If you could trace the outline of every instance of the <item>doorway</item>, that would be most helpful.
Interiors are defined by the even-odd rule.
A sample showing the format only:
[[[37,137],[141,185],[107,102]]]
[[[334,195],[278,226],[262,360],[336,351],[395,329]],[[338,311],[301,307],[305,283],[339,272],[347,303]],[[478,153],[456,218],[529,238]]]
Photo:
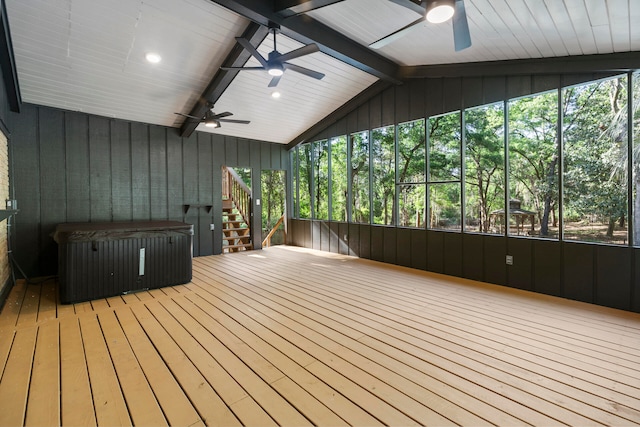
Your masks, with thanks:
[[[252,210],[251,179],[251,168],[234,168],[223,166],[222,169],[222,253],[227,253],[244,251],[253,249],[253,244],[251,226],[251,221],[253,214]]]
[[[286,244],[286,176],[284,170],[264,170],[261,174],[262,214],[262,221],[261,219],[263,241],[262,242],[263,247]]]

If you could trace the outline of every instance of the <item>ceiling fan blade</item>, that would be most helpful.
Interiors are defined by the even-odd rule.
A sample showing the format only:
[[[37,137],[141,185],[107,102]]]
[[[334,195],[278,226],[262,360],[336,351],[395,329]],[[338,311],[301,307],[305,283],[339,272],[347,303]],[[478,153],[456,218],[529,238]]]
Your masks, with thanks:
[[[268,85],[268,87],[276,87],[280,80],[282,76],[282,75],[280,76],[274,76]]]
[[[379,49],[394,41],[403,37],[410,32],[418,27],[422,23],[427,19],[423,16],[422,17],[402,28],[370,44],[369,47],[373,49]]]
[[[455,11],[452,19],[454,36],[455,51],[460,51],[471,46],[471,41],[467,18],[465,9],[464,0],[455,0]]]
[[[286,69],[290,69],[291,70],[316,79],[321,80],[325,75],[325,74],[312,70],[296,65],[288,63],[283,64],[283,65]]]
[[[263,67],[221,67],[220,70],[231,71],[235,70],[238,71],[242,70],[257,71],[263,71],[266,69]]]
[[[175,114],[189,118],[197,120],[202,120],[202,118],[201,118],[186,114],[177,112],[173,113]]]
[[[228,123],[248,124],[250,123],[250,121],[244,120],[226,119],[220,119],[217,121]]]
[[[246,50],[259,61],[263,68],[267,68],[268,66],[267,60],[264,58],[248,40],[242,37],[236,37],[237,42]]]
[[[217,114],[214,113],[212,117],[212,119],[218,119],[226,117],[233,115],[233,113],[226,111],[228,112],[225,112]]]
[[[302,47],[281,55],[277,57],[277,61],[283,62],[319,51],[319,47],[314,43]]]

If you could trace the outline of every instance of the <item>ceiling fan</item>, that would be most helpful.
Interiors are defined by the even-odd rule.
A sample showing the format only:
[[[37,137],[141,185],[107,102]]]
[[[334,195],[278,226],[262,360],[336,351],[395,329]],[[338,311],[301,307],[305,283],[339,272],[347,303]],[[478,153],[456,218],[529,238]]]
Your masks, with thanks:
[[[197,120],[204,123],[206,127],[215,128],[220,128],[222,122],[226,123],[249,124],[251,121],[243,120],[228,119],[224,117],[228,117],[234,114],[230,112],[225,112],[217,114],[213,113],[213,107],[211,104],[209,108],[205,113],[204,117],[198,117],[186,114],[180,113],[174,113],[188,118]]]
[[[424,14],[422,17],[402,28],[370,44],[369,48],[378,49],[398,39],[403,37],[409,32],[417,27],[426,20],[433,23],[437,23],[444,22],[451,18],[453,25],[455,51],[460,51],[471,46],[471,40],[465,8],[464,0],[389,0],[395,3]]]
[[[326,75],[319,72],[286,62],[286,61],[319,51],[318,47],[315,43],[307,45],[284,54],[277,51],[276,38],[277,27],[271,26],[273,37],[273,50],[268,54],[268,58],[264,58],[248,40],[242,37],[236,37],[237,42],[254,57],[260,62],[261,66],[257,67],[221,67],[222,70],[265,70],[273,77],[268,86],[273,87],[277,86],[285,70],[290,70],[320,80]]]

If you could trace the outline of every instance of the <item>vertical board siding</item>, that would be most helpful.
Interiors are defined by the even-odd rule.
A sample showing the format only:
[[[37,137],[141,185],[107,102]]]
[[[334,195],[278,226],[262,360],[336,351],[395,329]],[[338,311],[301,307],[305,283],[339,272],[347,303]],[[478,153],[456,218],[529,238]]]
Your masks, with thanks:
[[[54,241],[49,238],[57,223],[66,222],[66,205],[57,202],[66,199],[66,191],[65,172],[64,168],[56,168],[40,167],[40,185],[42,197],[42,206],[47,207],[41,210],[42,223],[40,240],[46,251],[53,252],[57,249]],[[62,112],[53,110],[48,110],[40,112],[39,129],[39,135],[48,135],[48,143],[39,145],[39,156],[61,165],[65,165],[64,126],[64,116]],[[53,271],[57,268],[57,260],[54,256],[41,260],[46,268]]]
[[[110,142],[109,119],[96,116],[89,116],[89,166],[90,172],[89,176],[90,188],[90,219],[95,222],[100,221],[110,221],[112,217],[111,188]]]
[[[507,253],[507,239],[503,236],[485,236],[483,249],[484,253],[484,276],[482,280],[492,283],[503,285],[507,284],[507,272],[505,260],[505,257]]]
[[[563,274],[564,280],[564,292],[563,296],[581,301],[593,303],[595,291],[595,276],[594,271],[595,245],[576,243],[569,243],[565,242],[563,245],[563,262],[564,270]]]
[[[596,279],[595,302],[602,305],[627,310],[631,310],[631,299],[627,297],[631,292],[631,254],[626,247],[606,246],[598,246],[596,250]]]
[[[463,248],[463,261],[462,265],[463,269],[463,277],[475,280],[482,280],[484,276],[483,274],[484,260],[485,255],[484,250],[484,236],[476,234],[462,234]]]
[[[66,162],[65,166],[67,186],[67,221],[71,222],[90,221],[90,201],[89,172],[88,127],[88,116],[80,113],[65,113]],[[18,146],[24,142],[22,137],[12,138],[12,144]],[[14,167],[29,160],[16,156]],[[30,123],[25,123],[24,126],[34,125],[39,121],[35,116]],[[37,114],[39,109],[30,106],[27,108]],[[13,127],[17,129],[23,127],[18,124]],[[50,165],[55,168],[61,165]],[[39,189],[35,194],[40,194]]]
[[[411,237],[411,247],[410,251],[411,263],[411,267],[422,270],[426,270],[427,268],[426,250],[427,234],[426,230],[421,229],[419,230],[412,230]]]
[[[71,222],[148,220],[178,220],[194,225],[194,256],[221,253],[221,238],[215,238],[208,226],[212,223],[221,225],[221,165],[238,166],[238,139],[198,132],[187,138],[180,137],[175,129],[72,112],[46,107],[24,104],[20,114],[11,113],[8,119],[11,131],[13,186],[20,210],[15,223],[15,256],[22,269],[31,277],[56,274],[58,248],[50,234],[58,223]],[[260,151],[268,152],[269,168],[273,158],[283,159],[277,165],[288,170],[289,159],[284,145],[243,140],[241,150],[253,172],[253,189],[260,188]],[[185,212],[185,204],[212,204],[216,207],[209,212],[204,208],[194,207]],[[261,221],[258,210],[254,218],[254,226]]]
[[[149,127],[141,123],[131,123],[131,149],[132,171],[132,196],[133,218],[146,220],[150,219],[150,191],[149,162],[150,158],[149,149]]]
[[[119,120],[115,120],[111,122],[111,140],[110,149],[112,185],[112,213],[114,221],[127,221],[132,220],[132,176],[130,127],[129,123]]]
[[[150,194],[151,220],[164,220],[168,219],[168,186],[167,181],[168,177],[167,162],[167,141],[166,128],[158,126],[150,126],[150,148],[149,155],[150,159],[149,164],[150,168],[149,172],[150,178]]]
[[[535,291],[556,296],[563,296],[562,281],[563,274],[562,263],[562,247],[557,241],[543,240],[534,240],[533,243],[532,263],[534,287]]]
[[[508,276],[508,283],[513,287],[526,290],[533,290],[532,263],[533,253],[532,244],[533,240],[520,238],[509,239],[508,246],[508,254],[513,257],[513,265],[507,266]],[[506,264],[506,262],[503,258],[502,262]]]

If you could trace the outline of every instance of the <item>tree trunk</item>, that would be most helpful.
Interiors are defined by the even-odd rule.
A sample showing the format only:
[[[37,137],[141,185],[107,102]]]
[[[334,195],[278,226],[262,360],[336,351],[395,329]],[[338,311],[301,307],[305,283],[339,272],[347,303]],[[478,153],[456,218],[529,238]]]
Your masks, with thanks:
[[[557,157],[551,161],[547,170],[547,177],[548,190],[544,197],[544,210],[542,219],[540,227],[540,236],[549,236],[548,226],[549,220],[549,216],[551,209],[552,203],[552,198],[553,194],[550,189],[553,188],[553,183],[555,176],[555,172],[558,159]],[[554,216],[554,226],[555,224],[555,214]]]
[[[608,222],[607,233],[606,231],[606,236],[612,238],[613,236],[614,229],[615,225],[615,219],[614,217],[610,217]]]

